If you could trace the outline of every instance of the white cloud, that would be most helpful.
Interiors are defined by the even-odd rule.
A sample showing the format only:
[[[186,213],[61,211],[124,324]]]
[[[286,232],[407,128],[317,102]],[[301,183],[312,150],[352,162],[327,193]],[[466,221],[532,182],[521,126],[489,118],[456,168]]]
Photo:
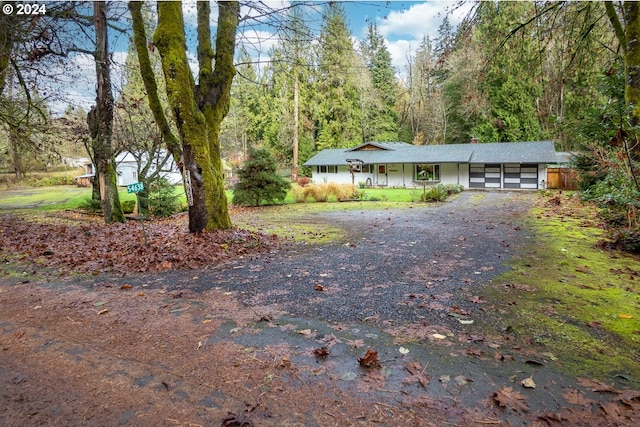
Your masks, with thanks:
[[[387,41],[387,47],[392,58],[392,64],[395,69],[397,73],[403,73],[407,65],[407,61],[417,46],[418,43],[416,41],[404,40],[396,40],[398,41],[391,42]]]
[[[437,37],[439,27],[448,10],[453,8],[456,3],[448,1],[436,1],[416,4],[412,5],[409,9],[400,11],[392,11],[384,18],[379,17],[376,19],[378,27],[383,36],[391,39],[400,37],[411,40],[419,40],[424,36],[429,36],[432,40]],[[460,7],[456,8],[449,17],[449,21],[454,28],[459,24],[473,5],[468,4],[464,4]]]

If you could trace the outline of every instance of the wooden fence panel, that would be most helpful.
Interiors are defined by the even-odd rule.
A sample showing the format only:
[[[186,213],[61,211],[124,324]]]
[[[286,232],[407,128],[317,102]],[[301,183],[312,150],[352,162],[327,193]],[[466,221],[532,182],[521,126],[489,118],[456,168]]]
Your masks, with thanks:
[[[569,168],[547,168],[547,189],[557,189],[574,190],[578,188],[577,184],[578,178],[577,171]]]

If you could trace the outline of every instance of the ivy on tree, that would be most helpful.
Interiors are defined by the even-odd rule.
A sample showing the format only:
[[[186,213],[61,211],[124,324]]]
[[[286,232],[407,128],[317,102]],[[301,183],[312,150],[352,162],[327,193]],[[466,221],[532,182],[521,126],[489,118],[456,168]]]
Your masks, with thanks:
[[[255,206],[273,204],[277,202],[283,203],[291,184],[277,174],[277,165],[275,159],[269,151],[265,149],[257,149],[251,151],[250,156],[244,167],[238,171],[239,181],[235,188],[232,203],[236,205]]]

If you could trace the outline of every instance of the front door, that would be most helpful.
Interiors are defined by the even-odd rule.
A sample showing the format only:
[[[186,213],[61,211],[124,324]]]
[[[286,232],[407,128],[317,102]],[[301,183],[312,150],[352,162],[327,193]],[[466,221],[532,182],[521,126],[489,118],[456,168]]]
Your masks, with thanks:
[[[387,165],[385,164],[380,164],[378,165],[377,166],[377,174],[376,185],[379,186],[386,186],[387,184]]]

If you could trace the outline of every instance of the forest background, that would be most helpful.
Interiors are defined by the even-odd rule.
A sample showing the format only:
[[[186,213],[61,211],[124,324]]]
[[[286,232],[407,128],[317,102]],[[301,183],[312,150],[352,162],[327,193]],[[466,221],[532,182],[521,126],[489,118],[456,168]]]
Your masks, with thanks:
[[[638,203],[632,148],[622,143],[633,128],[625,98],[625,46],[620,45],[619,30],[612,25],[612,14],[626,24],[624,4],[616,2],[484,2],[451,4],[450,13],[465,5],[469,12],[459,25],[454,27],[445,15],[434,38],[424,37],[414,51],[407,52],[405,65],[396,68],[377,21],[369,21],[367,34],[359,40],[353,36],[342,2],[250,3],[241,5],[240,28],[254,27],[252,40],[245,31],[238,34],[235,56],[236,71],[227,115],[220,128],[219,138],[222,157],[235,168],[242,165],[250,148],[267,148],[284,170],[294,168],[294,140],[298,150],[297,166],[322,149],[354,146],[366,141],[402,141],[418,145],[469,142],[473,136],[484,142],[554,140],[559,151],[582,151],[577,166],[586,172],[584,189],[609,179],[608,187],[594,192],[594,197],[611,196],[609,189],[625,187],[622,204],[627,211]],[[54,159],[84,155],[90,139],[86,120],[87,110],[69,105],[62,115],[53,113],[50,106],[59,99],[60,87],[50,82],[65,81],[82,70],[65,68],[66,58],[77,53],[94,53],[95,28],[82,21],[88,6],[82,3],[50,2],[47,11],[15,28],[23,32],[21,49],[12,51],[10,71],[3,81],[0,142],[0,168],[15,173],[18,178],[29,170],[55,163]],[[154,152],[168,144],[149,108],[134,44],[130,43],[120,78],[114,79],[114,154],[125,149]],[[126,2],[107,3],[110,37],[120,41],[133,39]],[[277,37],[275,45],[257,62],[254,56],[264,24],[272,29],[269,37]],[[155,3],[143,4],[147,33],[151,35],[156,25]],[[148,47],[157,82],[163,82],[159,54],[151,41]],[[169,109],[163,89],[159,91],[165,110]],[[197,34],[187,34],[187,45]],[[12,16],[1,17],[10,24]]]

